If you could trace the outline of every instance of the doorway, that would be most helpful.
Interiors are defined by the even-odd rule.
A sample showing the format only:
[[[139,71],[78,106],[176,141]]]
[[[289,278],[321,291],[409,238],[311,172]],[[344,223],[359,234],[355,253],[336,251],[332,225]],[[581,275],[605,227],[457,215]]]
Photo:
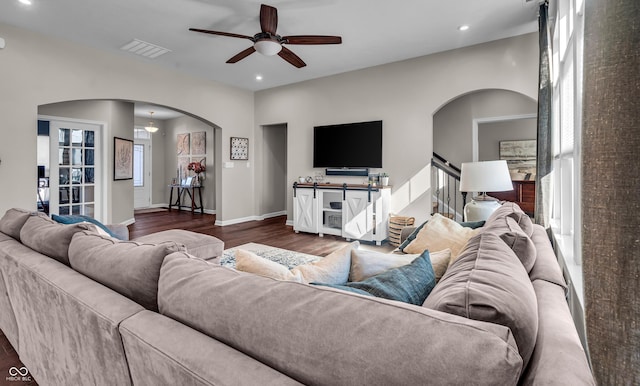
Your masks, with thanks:
[[[150,133],[143,128],[136,127],[134,135],[133,160],[134,209],[149,208],[152,203],[151,189],[152,183],[152,163],[151,161],[152,153]]]
[[[263,125],[262,135],[263,147],[261,172],[262,202],[261,214],[263,218],[273,217],[286,214],[287,204],[287,124]]]
[[[102,220],[102,184],[101,125],[80,121],[73,121],[51,120],[49,135],[50,154],[49,163],[49,212],[53,214],[68,215],[84,215]]]

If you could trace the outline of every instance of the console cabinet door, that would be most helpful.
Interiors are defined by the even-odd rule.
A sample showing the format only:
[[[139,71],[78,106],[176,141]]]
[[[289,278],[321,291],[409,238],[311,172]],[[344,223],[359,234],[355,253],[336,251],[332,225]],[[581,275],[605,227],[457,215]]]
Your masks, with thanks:
[[[313,233],[317,233],[319,229],[318,224],[318,209],[317,200],[314,196],[314,189],[297,189],[294,201],[293,215],[294,219],[294,231],[298,232],[300,231]]]
[[[369,202],[369,193],[366,191],[347,191],[345,201],[343,205],[343,237],[351,239],[366,240],[372,240],[373,234],[373,202]]]

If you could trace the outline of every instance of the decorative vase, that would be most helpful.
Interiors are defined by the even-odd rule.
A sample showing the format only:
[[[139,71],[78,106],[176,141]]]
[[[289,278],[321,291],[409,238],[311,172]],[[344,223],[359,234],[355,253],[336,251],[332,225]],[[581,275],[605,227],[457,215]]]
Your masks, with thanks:
[[[388,186],[389,182],[389,177],[381,177],[380,179],[381,181],[381,185],[384,186]]]

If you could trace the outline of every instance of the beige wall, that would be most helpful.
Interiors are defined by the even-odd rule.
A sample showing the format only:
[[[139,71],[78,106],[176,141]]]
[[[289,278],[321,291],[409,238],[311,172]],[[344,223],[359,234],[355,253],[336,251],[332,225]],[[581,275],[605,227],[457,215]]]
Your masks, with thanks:
[[[500,141],[511,140],[535,140],[537,135],[537,118],[522,119],[483,123],[478,125],[478,160],[481,161],[495,160],[499,159],[499,145]]]
[[[312,165],[312,128],[317,125],[376,120],[383,120],[383,169],[391,175],[393,212],[410,214],[420,219],[426,218],[430,210],[430,179],[429,164],[433,149],[433,114],[449,101],[473,91],[487,89],[504,89],[523,94],[535,100],[537,96],[537,71],[538,51],[536,33],[522,36],[333,76],[257,92],[255,99],[255,127],[278,123],[286,123],[288,129],[287,180],[292,183],[297,176],[315,175]],[[287,192],[287,208],[289,220],[292,220],[292,192],[290,188]],[[335,177],[328,180],[337,182],[348,179]],[[350,180],[362,182],[363,178],[351,178]]]
[[[0,141],[0,181],[13,181],[9,184],[0,184],[0,214],[13,206],[36,210],[35,190],[37,174],[36,161],[36,134],[38,106],[55,102],[94,99],[141,101],[167,106],[201,117],[221,128],[221,140],[227,145],[231,136],[252,137],[254,122],[254,97],[252,92],[197,78],[157,67],[147,61],[136,60],[123,55],[113,55],[27,31],[4,24],[0,24],[7,45],[0,53],[0,82],[3,101],[0,105],[0,135],[11,140]],[[253,189],[247,189],[247,182],[253,179],[252,170],[247,168],[222,169],[219,219],[235,219],[253,215],[253,208],[254,196]],[[107,214],[113,223],[133,218],[133,209],[114,207],[125,195],[114,191]],[[126,126],[107,127],[107,144],[111,143],[114,136]],[[228,159],[229,146],[222,146],[223,156]]]
[[[183,133],[206,132],[206,174],[202,190],[204,209],[212,213],[216,208],[216,188],[215,177],[216,169],[215,156],[216,150],[214,127],[188,116],[184,116],[179,118],[164,120],[164,145],[162,149],[165,156],[164,163],[165,177],[165,185],[164,203],[169,203],[169,191],[166,187],[168,182],[177,175],[178,160],[176,146],[177,135]],[[197,156],[192,156],[192,161],[199,160],[205,157]],[[184,200],[185,205],[189,205],[189,199]]]

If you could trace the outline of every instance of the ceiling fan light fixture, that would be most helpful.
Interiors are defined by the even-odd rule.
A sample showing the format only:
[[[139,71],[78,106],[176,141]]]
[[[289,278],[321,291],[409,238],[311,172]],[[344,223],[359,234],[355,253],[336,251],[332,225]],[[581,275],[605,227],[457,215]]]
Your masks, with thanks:
[[[254,45],[255,50],[262,54],[266,56],[273,56],[279,53],[282,49],[282,45],[276,41],[269,39],[263,39],[255,42]]]
[[[160,129],[157,127],[155,127],[152,120],[150,120],[149,125],[147,126],[145,126],[145,130],[150,133],[154,133],[158,131]],[[151,110],[150,115],[150,119],[153,119],[152,118],[153,113]]]

